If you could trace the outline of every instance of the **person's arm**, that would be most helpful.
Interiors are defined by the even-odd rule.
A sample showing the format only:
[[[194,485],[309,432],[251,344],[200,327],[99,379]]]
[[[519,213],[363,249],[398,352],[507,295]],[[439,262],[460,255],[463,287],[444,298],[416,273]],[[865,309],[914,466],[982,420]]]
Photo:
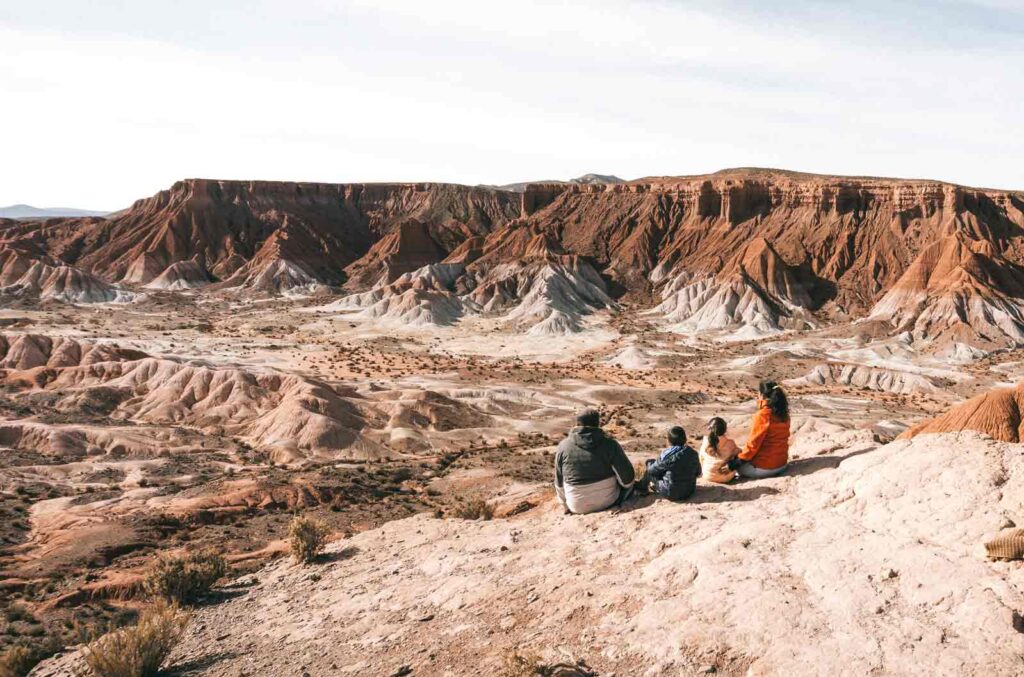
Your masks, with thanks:
[[[701,476],[702,472],[702,466],[699,454],[690,447],[690,452],[687,456],[690,464],[690,468],[693,472],[695,478]]]
[[[561,504],[565,507],[566,503],[564,489],[564,483],[561,466],[562,456],[561,450],[557,450],[555,457],[554,466],[555,476],[554,483],[556,494]]]
[[[677,481],[684,483],[680,496],[681,500],[692,496],[696,489],[697,481],[702,473],[702,469],[700,459],[697,452],[688,446],[682,452],[683,456],[681,463],[683,469]]]
[[[660,481],[667,471],[667,466],[658,459],[653,459],[649,461],[648,460],[646,476],[655,482]]]
[[[632,464],[629,460],[621,446],[616,440],[610,440],[612,445],[611,456],[610,461],[618,482],[623,488],[631,487],[635,480],[635,472]]]
[[[761,408],[754,416],[750,434],[743,450],[738,454],[738,458],[743,461],[749,461],[759,452],[769,428],[771,416],[770,412],[766,408]]]

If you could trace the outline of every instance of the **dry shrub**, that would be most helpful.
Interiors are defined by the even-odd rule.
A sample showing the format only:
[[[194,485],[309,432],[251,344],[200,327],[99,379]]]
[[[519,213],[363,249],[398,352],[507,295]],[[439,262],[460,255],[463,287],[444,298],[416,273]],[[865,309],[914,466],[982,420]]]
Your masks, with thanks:
[[[289,526],[289,543],[291,553],[296,561],[303,564],[309,564],[317,558],[326,544],[330,531],[326,524],[319,520],[304,516],[296,516]]]
[[[41,657],[38,657],[34,651],[24,646],[15,646],[0,654],[0,677],[25,677],[39,661]]]
[[[546,664],[536,655],[522,655],[515,651],[510,651],[505,656],[504,665],[500,677],[596,677],[596,672],[587,665],[585,661],[579,660],[575,663],[568,663]]]
[[[181,604],[187,604],[195,601],[207,593],[211,588],[227,571],[226,562],[221,555],[211,550],[203,550],[180,556],[160,557],[154,564],[144,583],[144,588],[148,594],[161,599]]]
[[[640,482],[646,478],[647,474],[647,465],[645,461],[633,463],[633,465],[635,476],[635,482]]]
[[[461,519],[474,520],[491,520],[494,516],[494,508],[488,503],[482,499],[472,499],[458,505],[453,512],[454,516]]]
[[[161,601],[143,613],[135,626],[115,630],[88,644],[83,651],[86,665],[94,677],[149,677],[157,675],[163,662],[181,639],[190,619],[190,614],[177,606]]]

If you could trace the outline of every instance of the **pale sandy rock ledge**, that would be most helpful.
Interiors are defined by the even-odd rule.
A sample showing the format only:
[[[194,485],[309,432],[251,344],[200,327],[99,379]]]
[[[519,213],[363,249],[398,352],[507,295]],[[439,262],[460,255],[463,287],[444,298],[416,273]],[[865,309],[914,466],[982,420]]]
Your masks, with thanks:
[[[514,648],[550,659],[583,658],[603,675],[698,674],[713,669],[726,675],[1020,675],[1024,667],[1024,562],[987,562],[982,544],[987,536],[1012,522],[1024,525],[1024,454],[1021,447],[969,432],[921,436],[875,448],[846,449],[796,462],[789,477],[728,487],[703,486],[685,505],[646,499],[621,512],[566,517],[551,503],[507,521],[471,522],[416,516],[334,544],[327,561],[306,569],[281,561],[258,573],[255,584],[233,588],[227,601],[200,609],[186,641],[174,657],[180,674],[236,675],[389,675],[407,665],[414,675],[498,674],[503,655]],[[68,675],[73,661],[66,657],[45,663],[33,675]]]

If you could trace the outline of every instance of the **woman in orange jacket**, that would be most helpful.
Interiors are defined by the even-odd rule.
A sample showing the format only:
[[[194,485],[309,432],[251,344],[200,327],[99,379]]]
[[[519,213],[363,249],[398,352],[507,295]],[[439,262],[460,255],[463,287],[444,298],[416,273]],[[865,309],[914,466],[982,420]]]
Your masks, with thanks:
[[[759,386],[758,409],[754,416],[750,435],[743,449],[734,461],[728,465],[744,477],[758,479],[779,475],[787,469],[790,429],[790,418],[787,398],[781,387],[773,381],[762,381]]]

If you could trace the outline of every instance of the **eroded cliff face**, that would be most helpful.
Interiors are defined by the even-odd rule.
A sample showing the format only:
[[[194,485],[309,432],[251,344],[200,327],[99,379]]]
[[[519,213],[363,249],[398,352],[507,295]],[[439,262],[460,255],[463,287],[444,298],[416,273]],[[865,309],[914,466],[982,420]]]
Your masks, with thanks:
[[[519,213],[518,196],[500,191],[439,184],[333,184],[191,180],[180,181],[169,189],[135,203],[129,209],[109,219],[56,219],[30,230],[0,229],[17,239],[29,239],[47,253],[111,279],[140,284],[149,283],[175,262],[194,260],[222,281],[229,279],[254,259],[260,267],[283,259],[318,281],[335,285],[344,281],[343,269],[364,255],[398,221],[414,218],[424,223],[434,238],[452,250],[469,236],[487,232]]]
[[[199,280],[208,275],[215,290],[227,286],[270,293],[332,285],[358,293],[394,283],[401,277],[444,261],[462,263],[464,270],[444,291],[471,294],[477,285],[494,283],[495,271],[527,279],[522,292],[506,291],[506,305],[522,300],[537,278],[522,269],[544,270],[571,255],[588,288],[567,288],[568,296],[592,297],[591,283],[614,297],[632,292],[655,293],[671,306],[672,321],[681,326],[757,325],[759,332],[813,325],[810,313],[822,318],[871,316],[928,341],[944,335],[995,340],[1024,341],[1024,274],[1024,194],[964,187],[933,181],[821,176],[771,170],[742,169],[701,176],[652,178],[625,183],[543,183],[526,185],[521,192],[445,184],[332,184],[186,180],[107,219],[53,219],[40,224],[0,223],[1,242],[28,256],[49,256],[109,280],[144,286],[186,260]],[[939,266],[935,242],[960,242],[952,251],[971,253]],[[761,264],[745,258],[754,242]],[[920,285],[921,270],[935,271]]]
[[[765,238],[789,265],[806,267],[821,280],[821,291],[834,286],[831,296],[851,312],[865,311],[889,289],[926,245],[953,232],[992,243],[995,249],[1015,258],[1020,256],[1020,234],[1024,225],[1024,197],[1018,194],[968,188],[935,182],[825,177],[776,172],[736,171],[709,176],[644,180],[621,185],[541,186],[542,190],[524,192],[524,208],[530,198],[530,221],[556,234],[565,249],[590,257],[629,287],[639,284],[655,270],[683,269],[692,274],[713,273],[756,237]]]

